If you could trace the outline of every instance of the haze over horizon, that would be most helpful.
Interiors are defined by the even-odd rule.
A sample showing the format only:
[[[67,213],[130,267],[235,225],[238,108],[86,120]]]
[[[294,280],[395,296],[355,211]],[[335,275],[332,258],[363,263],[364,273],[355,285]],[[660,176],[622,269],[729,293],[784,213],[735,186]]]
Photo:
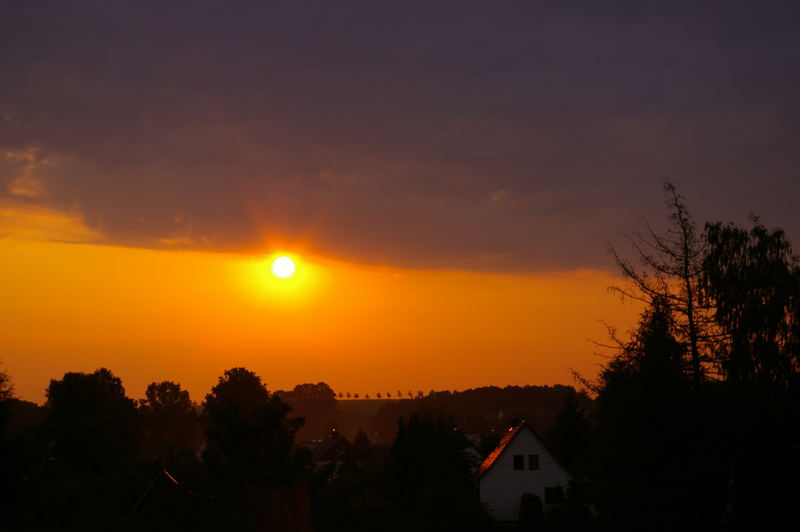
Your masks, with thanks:
[[[638,310],[605,291],[619,281],[606,245],[623,243],[622,233],[643,229],[643,218],[659,229],[664,221],[662,179],[677,183],[699,225],[715,220],[742,222],[753,212],[769,227],[783,227],[791,240],[800,236],[799,196],[800,50],[796,3],[717,2],[615,3],[409,2],[391,6],[370,2],[197,2],[4,2],[0,10],[0,286],[0,367],[11,375],[19,397],[40,402],[50,378],[104,366],[121,376],[129,394],[138,398],[153,379],[180,381],[199,402],[225,368],[243,365],[261,375],[272,391],[321,380],[342,392],[447,389],[513,384],[570,384],[571,368],[593,377],[599,362],[588,339],[604,338],[603,320],[624,330],[634,325]],[[269,260],[280,253],[297,259],[297,276],[281,281],[269,275]]]

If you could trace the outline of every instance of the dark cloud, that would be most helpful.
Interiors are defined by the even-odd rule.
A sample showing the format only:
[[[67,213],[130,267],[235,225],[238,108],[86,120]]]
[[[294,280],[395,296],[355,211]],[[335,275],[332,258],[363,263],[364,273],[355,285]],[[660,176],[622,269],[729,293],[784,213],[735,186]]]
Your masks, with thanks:
[[[643,217],[661,219],[659,181],[665,177],[679,182],[699,218],[742,219],[752,211],[800,236],[800,217],[796,213],[800,92],[800,15],[793,2],[513,2],[190,2],[100,1],[79,3],[5,2],[0,11],[0,113],[0,147],[7,155],[0,166],[3,194],[11,192],[22,171],[32,174],[45,192],[35,200],[85,213],[87,222],[117,244],[151,246],[183,246],[249,252],[264,250],[273,240],[302,241],[321,252],[347,259],[394,265],[529,270],[608,265],[604,246]]]

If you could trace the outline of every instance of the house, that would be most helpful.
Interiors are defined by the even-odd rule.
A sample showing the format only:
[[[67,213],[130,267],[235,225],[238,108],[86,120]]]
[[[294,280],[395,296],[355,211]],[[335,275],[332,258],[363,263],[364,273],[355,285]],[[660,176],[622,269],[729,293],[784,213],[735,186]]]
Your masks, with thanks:
[[[334,428],[328,438],[320,440],[314,440],[301,445],[310,451],[313,464],[316,470],[320,470],[333,463],[334,470],[333,475],[335,477],[336,471],[341,463],[347,461],[349,456],[352,452],[352,446],[347,439],[339,435]]]
[[[517,521],[519,517],[520,503],[523,494],[530,493],[537,495],[545,505],[561,501],[570,478],[569,474],[556,460],[527,422],[523,421],[508,430],[497,446],[482,463],[477,474],[477,481],[480,499],[487,504],[494,517],[500,521]]]

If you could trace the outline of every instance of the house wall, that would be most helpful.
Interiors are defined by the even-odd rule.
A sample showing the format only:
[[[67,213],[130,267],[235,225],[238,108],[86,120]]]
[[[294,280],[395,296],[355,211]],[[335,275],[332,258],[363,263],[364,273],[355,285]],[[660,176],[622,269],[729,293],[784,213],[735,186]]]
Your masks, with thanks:
[[[533,493],[539,496],[544,504],[546,487],[560,486],[566,488],[570,477],[538,439],[532,431],[523,428],[509,444],[495,462],[479,479],[480,499],[487,504],[495,518],[501,521],[518,521],[521,496],[524,493]],[[539,470],[528,470],[528,454],[539,454]],[[524,455],[524,470],[513,470],[513,455]]]

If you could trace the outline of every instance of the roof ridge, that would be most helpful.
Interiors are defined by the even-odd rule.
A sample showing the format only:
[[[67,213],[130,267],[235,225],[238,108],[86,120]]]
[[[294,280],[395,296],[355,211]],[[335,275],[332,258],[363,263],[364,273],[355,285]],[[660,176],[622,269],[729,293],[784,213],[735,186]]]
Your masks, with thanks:
[[[478,477],[482,476],[495,462],[511,442],[517,435],[523,427],[527,427],[536,435],[535,431],[529,425],[526,420],[521,420],[516,426],[509,428],[509,429],[500,441],[497,446],[485,459],[480,466],[476,475]]]

